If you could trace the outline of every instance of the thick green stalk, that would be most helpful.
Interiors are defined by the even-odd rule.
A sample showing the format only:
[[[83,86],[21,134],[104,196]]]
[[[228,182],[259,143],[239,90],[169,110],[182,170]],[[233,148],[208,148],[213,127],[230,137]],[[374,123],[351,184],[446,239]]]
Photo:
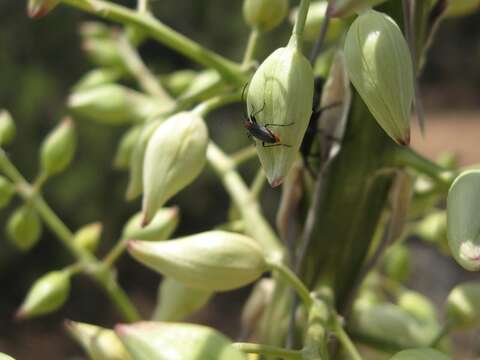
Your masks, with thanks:
[[[246,353],[263,355],[264,356],[269,356],[286,360],[302,360],[303,358],[301,352],[296,350],[290,350],[282,348],[271,346],[259,344],[249,343],[234,343],[233,346],[239,350]]]

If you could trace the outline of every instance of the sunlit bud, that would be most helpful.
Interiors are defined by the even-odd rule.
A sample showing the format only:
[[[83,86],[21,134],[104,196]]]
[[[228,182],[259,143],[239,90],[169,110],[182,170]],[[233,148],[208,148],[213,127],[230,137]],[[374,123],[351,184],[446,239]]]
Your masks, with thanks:
[[[452,360],[451,357],[437,350],[430,348],[418,348],[416,349],[412,349],[404,350],[395,354],[390,360]]]
[[[356,13],[360,13],[383,2],[387,0],[335,0],[331,9],[331,13],[332,17],[347,17],[355,14]]]
[[[194,70],[188,69],[184,69],[186,70],[181,70],[173,72],[161,78],[162,83],[168,90],[173,96],[177,96],[184,92],[193,82],[197,74]]]
[[[480,282],[472,282],[463,283],[455,287],[450,293],[447,299],[446,306],[446,310],[447,322],[454,327],[466,329],[472,328],[480,325]]]
[[[115,326],[115,331],[135,360],[170,359],[204,359],[227,360],[246,360],[245,355],[241,352],[233,347],[231,341],[222,334],[215,330],[205,326],[193,324],[181,323],[145,322],[139,322],[130,325],[124,324]],[[166,354],[173,354],[167,358]]]
[[[93,360],[130,360],[132,359],[122,343],[113,330],[108,329],[89,324],[65,320],[65,326],[71,336],[73,337],[89,356]]]
[[[453,256],[460,265],[466,269],[472,271],[480,270],[480,218],[478,215],[480,211],[480,170],[470,170],[462,173],[456,178],[450,188],[447,199],[447,231],[449,247]]]
[[[6,178],[5,177],[0,175],[0,209],[5,207],[9,204],[11,199],[15,192],[13,184]]]
[[[377,122],[391,138],[401,145],[408,145],[410,141],[410,117],[414,91],[413,76],[413,68],[408,46],[397,24],[388,15],[372,10],[368,10],[360,15],[352,24],[347,34],[345,42],[345,55],[348,75],[351,81]]]
[[[437,330],[438,326],[437,313],[435,306],[428,298],[417,292],[408,290],[401,293],[397,300],[398,305],[403,309],[410,313],[416,320],[423,324],[430,326],[436,330]]]
[[[177,207],[171,207],[169,208],[162,208],[158,210],[150,223],[146,226],[142,227],[142,219],[143,215],[140,212],[131,217],[130,219],[124,227],[122,237],[126,239],[145,240],[161,241],[169,238],[178,226],[179,218],[179,211]]]
[[[400,243],[395,245],[388,250],[385,255],[384,260],[384,269],[385,273],[389,278],[397,281],[401,283],[405,282],[409,278],[411,271],[411,262],[409,250],[404,244]]]
[[[274,288],[274,281],[271,279],[261,279],[255,286],[252,291],[248,299],[243,308],[241,318],[242,329],[245,331],[252,331],[259,322],[268,304],[272,301],[272,297]]]
[[[73,242],[79,247],[86,250],[91,253],[94,253],[96,250],[100,241],[103,227],[100,222],[96,222],[84,226],[77,231],[74,235]]]
[[[14,211],[8,219],[6,229],[8,237],[10,240],[19,250],[26,251],[32,248],[36,244],[40,237],[42,229],[42,226],[39,217],[34,209],[28,206],[22,206]]]
[[[73,88],[74,91],[78,91],[85,90],[89,88],[93,88],[102,85],[112,83],[118,80],[121,74],[118,70],[103,68],[97,68],[99,69],[94,69],[88,72],[77,82]]]
[[[480,9],[480,0],[449,0],[447,8],[445,12],[445,16],[449,17],[453,17],[464,16],[472,14],[476,12]]]
[[[0,353],[0,360],[15,360],[14,358],[10,356],[5,354],[6,353]]]
[[[181,112],[169,118],[157,128],[148,143],[145,154],[143,170],[143,187],[144,191],[142,211],[144,216],[142,225],[149,223],[157,211],[172,197],[192,182],[201,172],[206,162],[206,151],[208,143],[208,130],[202,117],[194,112]]]
[[[266,269],[266,265],[261,248],[252,239],[240,234],[221,231],[210,231],[166,242],[134,241],[129,242],[129,252],[140,262],[158,272],[171,277],[189,287],[215,291],[224,291],[241,287],[255,281]]]
[[[54,175],[63,171],[72,161],[76,147],[76,139],[74,123],[71,118],[65,118],[57,127],[53,129],[42,143],[40,159],[41,161],[41,167],[43,172],[48,175]]]
[[[151,319],[158,321],[181,321],[203,307],[213,295],[212,291],[188,287],[172,278],[167,277],[163,279],[158,291],[157,306]]]
[[[27,9],[27,13],[30,18],[38,18],[42,17],[46,15],[57,6],[60,2],[60,0],[29,0],[28,3]]]
[[[296,159],[300,145],[306,130],[312,110],[313,88],[313,73],[310,64],[298,48],[294,36],[286,47],[277,49],[262,63],[252,78],[248,89],[247,100],[247,110],[250,117],[254,116],[258,124],[267,128],[274,138],[274,143],[267,143],[255,138],[257,152],[270,185],[274,187],[281,184]]]
[[[29,318],[50,313],[60,308],[64,304],[68,297],[70,290],[70,273],[67,271],[53,271],[44,275],[35,282],[31,288],[25,300],[16,314],[17,318]]]
[[[121,170],[128,169],[130,165],[130,163],[135,146],[137,142],[140,137],[143,127],[141,126],[134,126],[129,129],[126,133],[124,133],[117,147],[116,153],[114,159],[114,167]]]
[[[7,110],[0,110],[0,146],[4,146],[9,144],[14,138],[16,133],[16,129],[15,124],[11,115]]]
[[[279,25],[286,17],[288,10],[288,0],[244,0],[243,9],[243,15],[245,20],[249,26],[262,32],[271,30]]]

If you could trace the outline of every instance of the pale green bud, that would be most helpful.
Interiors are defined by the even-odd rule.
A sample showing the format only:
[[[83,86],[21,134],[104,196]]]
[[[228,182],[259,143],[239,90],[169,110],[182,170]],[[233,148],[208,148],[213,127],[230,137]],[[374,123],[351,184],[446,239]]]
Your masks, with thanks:
[[[243,9],[243,16],[248,25],[254,29],[264,32],[271,30],[283,22],[288,12],[288,0],[244,0]]]
[[[8,219],[6,229],[8,237],[13,244],[21,251],[27,251],[33,247],[39,240],[42,230],[42,225],[39,217],[35,210],[28,206],[22,206],[14,211]]]
[[[266,269],[266,263],[261,249],[252,239],[240,234],[221,231],[210,231],[166,242],[129,241],[129,252],[140,262],[154,270],[167,276],[171,277],[189,287],[215,291],[225,291],[241,287],[255,281]]]
[[[331,13],[332,17],[348,17],[356,13],[360,13],[370,8],[382,3],[387,0],[335,0],[335,1],[331,9]]]
[[[247,100],[248,116],[254,116],[259,125],[267,126],[278,139],[278,143],[262,145],[262,141],[255,138],[257,152],[270,185],[274,187],[281,184],[294,162],[296,158],[312,112],[313,86],[313,73],[310,64],[297,47],[293,36],[287,47],[277,49],[262,63],[252,78],[248,89]]]
[[[412,349],[404,350],[395,354],[390,360],[453,360],[450,356],[431,348],[420,348],[416,349]]]
[[[118,70],[103,68],[97,68],[99,69],[94,69],[88,72],[83,76],[80,79],[73,88],[74,91],[79,91],[84,90],[102,85],[107,84],[113,83],[119,79],[121,74]]]
[[[233,347],[231,341],[222,334],[215,330],[205,326],[193,324],[181,323],[145,322],[139,322],[131,325],[122,324],[115,327],[115,331],[135,360],[167,360],[180,359],[185,360],[192,359],[205,360],[209,359],[222,360],[246,360],[245,355],[241,352]]]
[[[6,354],[2,353],[0,353],[0,360],[15,360],[14,358]]]
[[[15,192],[14,186],[8,179],[3,176],[0,175],[0,209],[6,207],[10,202]]]
[[[450,293],[447,299],[446,306],[446,312],[447,322],[452,326],[457,328],[470,329],[480,325],[480,282],[466,282],[456,286]]]
[[[46,15],[57,6],[60,2],[60,0],[29,0],[28,3],[27,9],[27,13],[30,18],[38,18],[42,17]]]
[[[40,157],[41,167],[43,172],[48,175],[54,175],[63,171],[71,162],[74,156],[76,145],[76,137],[74,124],[71,118],[65,118],[60,124],[51,131],[42,144]]]
[[[203,307],[209,301],[213,294],[212,291],[188,287],[181,283],[171,278],[164,278],[158,290],[157,304],[152,319],[158,321],[181,321]]]
[[[415,291],[408,290],[401,293],[397,300],[398,305],[412,315],[417,321],[434,329],[438,329],[437,312],[435,306],[428,298],[421,294]]]
[[[389,278],[397,281],[401,283],[405,282],[409,278],[411,271],[411,262],[409,250],[403,243],[399,243],[390,248],[386,253],[384,259],[384,267],[385,273]]]
[[[422,239],[428,242],[434,243],[443,253],[449,254],[450,250],[448,245],[447,232],[447,215],[445,211],[438,210],[431,213],[424,217],[415,227],[415,233]]]
[[[222,79],[220,75],[217,71],[210,69],[199,72],[191,82],[190,84],[181,95],[179,99],[180,102],[189,100],[194,99],[197,101],[201,101],[207,99],[217,93],[218,93],[219,88],[223,86]]]
[[[466,16],[472,14],[476,12],[480,9],[480,0],[449,0],[447,8],[445,12],[445,16],[449,17],[453,17]]]
[[[148,143],[145,155],[143,170],[143,187],[144,191],[142,211],[144,216],[143,225],[148,224],[159,209],[172,197],[192,182],[201,172],[206,162],[206,151],[208,143],[208,130],[202,117],[194,112],[181,112],[169,118],[157,128]]]
[[[146,226],[142,227],[142,220],[143,216],[141,212],[138,213],[131,217],[123,229],[122,237],[126,239],[145,240],[161,241],[169,238],[178,226],[179,218],[179,212],[177,207],[172,207],[170,208],[163,208],[157,211],[151,222]]]
[[[126,133],[124,133],[117,147],[116,153],[114,159],[114,167],[117,169],[129,169],[130,163],[134,149],[141,135],[143,127],[141,126],[134,126],[129,129]]]
[[[74,235],[73,241],[78,247],[86,250],[91,253],[94,253],[96,250],[100,241],[103,228],[103,226],[100,222],[96,222],[84,226],[77,231]]]
[[[69,320],[65,321],[65,326],[69,333],[82,347],[92,360],[131,360],[131,357],[118,337],[113,330],[108,329],[85,323],[76,322]]]
[[[9,144],[14,138],[16,133],[16,129],[15,124],[11,115],[7,110],[0,110],[0,146],[4,146]]]
[[[80,34],[82,38],[82,48],[86,53],[91,62],[98,65],[110,68],[124,68],[124,63],[118,46],[118,42],[111,28],[99,22],[86,22],[80,28]]]
[[[401,145],[408,145],[410,141],[410,117],[414,91],[413,74],[413,68],[408,46],[397,24],[388,15],[372,10],[368,10],[359,16],[352,24],[347,34],[345,42],[345,55],[348,75],[355,88],[378,123],[391,138]]]
[[[181,70],[173,72],[161,78],[162,83],[168,90],[173,96],[177,96],[184,92],[194,81],[195,77],[197,76],[197,72],[193,70],[189,69],[184,69],[186,70]]]
[[[480,270],[480,219],[478,215],[480,211],[480,170],[471,170],[462,173],[455,179],[450,188],[447,199],[447,229],[448,241],[452,255],[461,266],[470,271]]]
[[[64,304],[68,297],[70,290],[70,273],[67,271],[53,271],[44,275],[35,282],[27,295],[25,300],[16,314],[17,318],[29,318],[50,313],[60,308]]]

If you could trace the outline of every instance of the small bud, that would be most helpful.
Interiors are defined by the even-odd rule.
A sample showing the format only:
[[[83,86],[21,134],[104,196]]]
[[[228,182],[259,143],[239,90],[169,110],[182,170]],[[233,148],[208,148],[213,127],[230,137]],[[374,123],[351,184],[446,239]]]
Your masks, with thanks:
[[[438,210],[431,213],[424,217],[421,221],[416,224],[415,229],[415,233],[423,240],[434,244],[439,247],[439,250],[446,254],[450,254],[448,243],[447,234],[447,217],[446,212],[442,210]]]
[[[0,110],[0,146],[4,146],[10,144],[13,139],[16,133],[16,129],[15,124],[11,115],[7,110]]]
[[[372,10],[368,10],[359,16],[352,24],[347,34],[345,42],[345,55],[348,75],[351,81],[377,122],[391,138],[401,145],[408,145],[410,141],[410,117],[414,91],[413,76],[413,68],[408,46],[398,26],[388,15]]]
[[[404,350],[395,354],[390,360],[452,360],[452,358],[443,353],[442,353],[437,350],[430,348],[418,348],[416,349],[412,349]]]
[[[194,81],[195,77],[197,76],[197,72],[193,70],[189,69],[184,69],[186,70],[181,70],[173,72],[161,78],[161,82],[168,90],[173,96],[178,96],[184,92]]]
[[[439,324],[437,318],[437,313],[435,305],[425,296],[415,291],[408,290],[401,293],[397,300],[398,305],[409,313],[420,323],[424,325],[429,326],[434,334],[439,330]]]
[[[218,94],[218,89],[222,87],[223,85],[222,79],[220,75],[217,71],[211,69],[207,69],[198,73],[178,99],[180,102],[185,101],[191,101],[191,99],[195,99],[196,101],[200,101],[205,100],[214,95],[214,94]]]
[[[353,15],[356,13],[360,13],[368,9],[386,1],[387,0],[336,0],[333,4],[331,11],[331,17],[341,17],[345,18]]]
[[[260,66],[253,76],[248,89],[247,100],[248,115],[255,118],[259,125],[267,127],[275,136],[276,143],[272,144],[263,143],[255,137],[257,153],[270,185],[274,187],[280,185],[295,161],[312,112],[313,86],[313,73],[310,64],[297,47],[293,36],[287,47],[278,49],[269,56]]]
[[[241,287],[255,281],[266,269],[266,265],[261,248],[251,239],[243,235],[221,231],[210,231],[166,242],[129,241],[129,252],[140,262],[154,270],[167,276],[171,277],[189,287],[215,291],[224,291]]]
[[[447,322],[456,328],[470,329],[480,325],[480,282],[470,281],[472,282],[466,282],[456,286],[450,293],[447,299],[446,306],[446,312]]]
[[[182,323],[144,322],[139,322],[131,325],[122,324],[115,327],[115,331],[134,359],[139,360],[166,359],[191,359],[240,360],[245,360],[245,355],[241,352],[233,347],[231,341],[222,334],[211,328],[201,325]]]
[[[126,239],[147,240],[159,241],[168,239],[178,226],[179,218],[179,212],[177,207],[173,207],[169,208],[163,208],[157,211],[157,212],[148,226],[142,227],[142,213],[138,213],[131,217],[130,219],[124,227],[122,237]]]
[[[117,70],[104,68],[97,68],[99,69],[94,69],[88,72],[83,76],[80,79],[74,86],[73,89],[76,92],[84,90],[91,88],[94,88],[98,86],[112,83],[116,81],[120,78],[121,73]]]
[[[15,360],[14,358],[4,353],[0,353],[0,360]]]
[[[76,322],[69,320],[65,321],[65,326],[69,333],[82,347],[92,360],[130,360],[132,359],[122,343],[113,330],[108,329],[85,323]]]
[[[100,222],[96,222],[84,226],[77,231],[74,235],[73,241],[77,247],[87,250],[89,253],[94,253],[96,250],[100,241],[103,227]]]
[[[117,40],[115,36],[114,29],[99,22],[85,22],[80,28],[80,33],[82,40],[82,48],[86,53],[91,62],[95,64],[103,67],[120,69],[124,69],[124,63],[119,49]]]
[[[203,119],[194,112],[181,112],[169,118],[157,128],[148,143],[145,155],[143,170],[143,187],[144,191],[142,211],[144,216],[142,225],[149,223],[157,211],[172,197],[192,182],[201,172],[206,162],[206,151],[208,143],[208,130]]]
[[[389,278],[397,281],[401,283],[405,282],[409,278],[411,271],[411,262],[409,250],[404,244],[400,243],[390,248],[386,253],[384,259],[384,267],[385,273]]]
[[[269,31],[281,24],[288,12],[288,0],[244,0],[243,9],[243,16],[248,25],[254,29],[264,32]]]
[[[27,9],[27,13],[30,18],[38,18],[42,17],[46,15],[57,6],[60,2],[60,0],[29,0],[28,3]]]
[[[65,118],[57,127],[52,130],[42,144],[40,158],[42,171],[49,176],[57,174],[63,171],[72,161],[76,147],[76,138],[74,124],[71,118]]]
[[[6,207],[10,202],[15,192],[13,184],[6,178],[5,177],[0,175],[0,209]]]
[[[171,278],[164,278],[158,290],[157,305],[153,315],[151,319],[158,321],[183,321],[187,317],[203,307],[209,301],[214,292],[207,290],[190,288]]]
[[[476,12],[480,9],[480,0],[449,0],[447,8],[445,12],[445,17],[457,17],[470,15]]]
[[[24,319],[50,313],[60,308],[64,304],[68,297],[70,290],[70,273],[67,271],[53,271],[44,275],[35,282],[31,288],[27,296],[16,315],[19,318]]]
[[[452,255],[461,266],[470,271],[475,271],[480,270],[480,219],[478,215],[480,211],[480,170],[472,170],[463,172],[455,179],[450,188],[447,199],[447,227],[448,241]]]
[[[135,146],[137,142],[140,137],[143,127],[141,126],[134,126],[129,129],[126,133],[124,133],[117,147],[116,153],[114,159],[114,167],[121,170],[129,168],[132,156]]]
[[[27,251],[33,247],[38,241],[40,237],[42,229],[42,224],[35,210],[28,206],[22,206],[14,211],[8,219],[6,230],[9,238],[14,245],[21,251]]]

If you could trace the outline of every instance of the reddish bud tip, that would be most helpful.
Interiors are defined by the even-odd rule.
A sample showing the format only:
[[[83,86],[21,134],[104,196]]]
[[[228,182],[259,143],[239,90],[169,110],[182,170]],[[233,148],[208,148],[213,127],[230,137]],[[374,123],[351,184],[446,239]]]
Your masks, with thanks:
[[[272,188],[274,188],[282,184],[284,180],[284,178],[282,177],[278,178],[277,178],[273,180],[270,184]]]

